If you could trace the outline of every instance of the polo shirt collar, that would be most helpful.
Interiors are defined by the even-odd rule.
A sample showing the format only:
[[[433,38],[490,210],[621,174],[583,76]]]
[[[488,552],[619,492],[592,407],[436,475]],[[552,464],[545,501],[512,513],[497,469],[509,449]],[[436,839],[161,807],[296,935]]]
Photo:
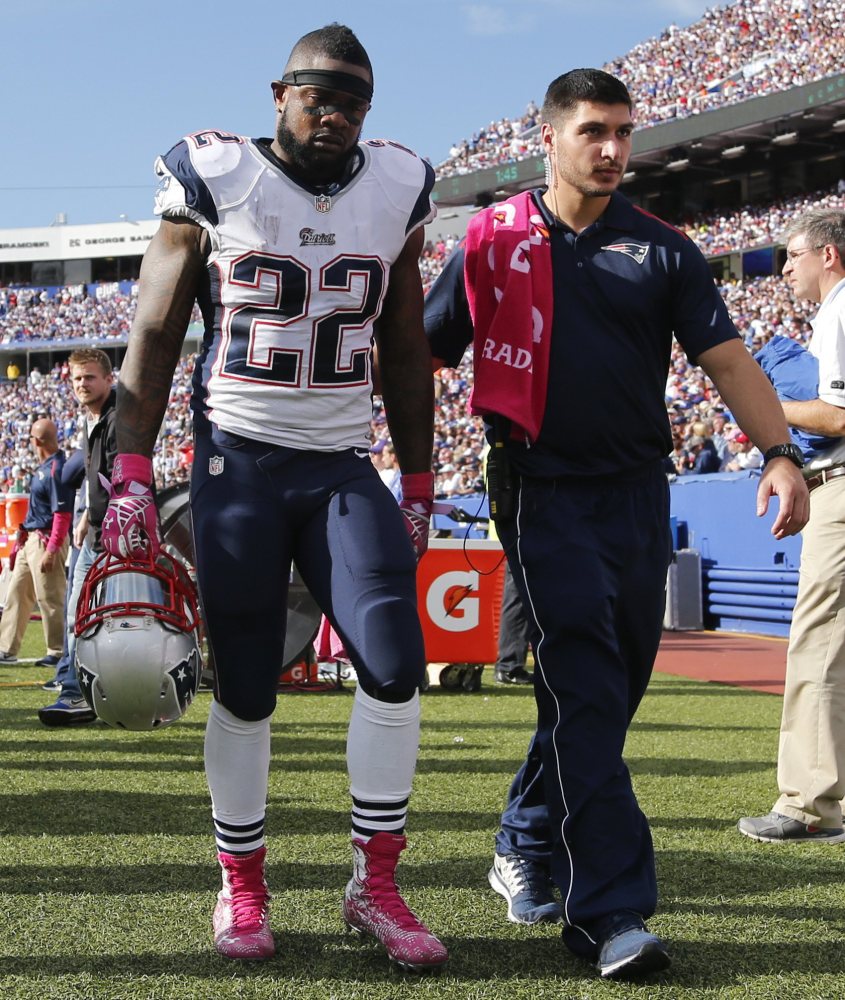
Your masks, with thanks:
[[[596,231],[607,228],[616,230],[629,232],[635,230],[635,210],[631,202],[620,192],[616,191],[612,193],[610,201],[605,211],[585,232]],[[539,188],[532,192],[534,201],[549,226],[553,228],[560,226],[542,199],[543,189]],[[569,229],[565,224],[562,228]]]

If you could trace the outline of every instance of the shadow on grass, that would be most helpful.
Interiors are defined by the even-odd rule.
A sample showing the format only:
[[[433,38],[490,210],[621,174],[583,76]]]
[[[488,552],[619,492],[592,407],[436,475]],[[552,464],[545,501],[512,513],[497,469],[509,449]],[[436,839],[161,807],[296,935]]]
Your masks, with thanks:
[[[359,942],[342,933],[319,934],[281,931],[277,936],[277,956],[264,963],[233,963],[216,956],[210,949],[166,955],[154,952],[105,955],[10,955],[4,958],[3,974],[31,978],[82,975],[97,977],[166,977],[231,981],[233,975],[244,982],[266,982],[269,996],[278,980],[335,983],[405,983],[414,988],[416,977],[402,977],[391,967],[380,948],[371,942]],[[789,990],[788,976],[798,973],[806,983],[806,978],[845,974],[845,954],[839,943],[709,941],[705,942],[669,942],[674,964],[669,970],[646,981],[656,990],[687,989],[741,987],[754,996],[754,978],[765,976],[784,977],[783,988]],[[546,939],[444,938],[451,955],[450,964],[432,985],[434,993],[464,981],[487,983],[496,996],[511,981],[553,981],[556,996],[564,986],[588,988],[598,975],[587,963],[572,957],[558,941]],[[417,989],[425,989],[423,979]]]
[[[155,753],[148,762],[117,753],[113,759],[104,759],[96,754],[89,759],[69,760],[64,756],[48,761],[27,759],[22,753],[24,748],[16,747],[20,757],[4,760],[0,766],[0,772],[61,772],[67,774],[93,772],[124,772],[128,774],[183,773],[203,773],[202,749],[180,755],[181,759],[158,760]],[[469,745],[465,742],[453,745],[451,739],[446,746],[433,746],[429,743],[422,745],[416,771],[417,775],[444,774],[451,776],[462,773],[500,775],[506,780],[502,792],[523,762],[523,758],[508,759],[472,756],[472,751],[482,752],[491,749],[488,745]],[[334,751],[321,748],[321,756],[299,754],[274,757],[271,763],[272,774],[343,773],[345,769],[345,748]],[[3,826],[3,816],[0,811],[0,830]],[[61,793],[50,791],[51,798]]]
[[[805,890],[809,884],[845,887],[845,871],[841,859],[831,856],[831,845],[762,845],[749,841],[747,849],[738,833],[736,852],[686,851],[661,850],[657,853],[658,876],[661,898],[675,900],[669,907],[661,903],[661,908],[690,908],[683,901],[691,897],[730,899],[738,897],[761,896],[792,889]],[[815,919],[820,915],[815,907],[784,907],[805,919]],[[771,912],[767,901],[765,913]],[[729,907],[720,912],[732,913]]]
[[[635,775],[648,775],[662,777],[715,777],[768,772],[774,767],[771,760],[762,761],[740,760],[719,760],[698,758],[632,757],[625,758],[630,771]]]
[[[688,830],[697,835],[704,831],[723,831],[736,829],[736,818],[730,817],[722,817],[718,818],[694,816],[686,817],[662,817],[649,815],[648,821],[652,830],[662,829],[671,831]]]
[[[771,728],[762,724],[752,725],[734,725],[714,724],[705,722],[697,723],[672,722],[662,723],[642,720],[636,717],[629,727],[629,732],[647,732],[677,734],[675,733],[746,732],[759,733],[762,729]]]
[[[747,689],[725,683],[711,682],[698,682],[692,681],[681,684],[653,682],[648,687],[648,698],[654,698],[660,696],[682,696],[701,695],[709,697],[754,698],[761,696],[762,692]]]
[[[766,857],[752,850],[748,855],[707,852],[662,851],[657,854],[661,895],[660,913],[709,914],[720,917],[782,917],[796,921],[825,920],[838,927],[845,915],[845,906],[783,902],[754,904],[754,898],[793,890],[806,891],[809,874],[804,864],[796,864],[796,854]],[[127,895],[184,892],[217,892],[220,874],[208,846],[209,861],[195,864],[145,863],[119,865],[21,864],[0,866],[0,891],[11,894],[38,895],[45,893],[108,895]],[[487,890],[488,854],[455,857],[439,862],[415,863],[413,849],[401,865],[401,885],[407,889],[477,889],[488,902],[494,898]],[[343,846],[327,861],[270,862],[267,867],[269,886],[297,890],[336,888],[341,892],[349,877],[350,864]],[[836,859],[826,860],[818,854],[812,858],[812,883],[832,888],[845,887],[845,871]],[[490,817],[489,830],[495,829],[495,817]],[[709,902],[690,902],[695,897]]]
[[[2,973],[30,978],[82,975],[98,977],[167,976],[230,981],[234,975],[244,981],[267,981],[268,996],[272,996],[272,985],[280,979],[347,983],[403,983],[423,989],[429,977],[403,976],[390,964],[379,945],[342,932],[321,934],[283,931],[276,932],[277,954],[272,960],[260,963],[236,963],[217,957],[211,949],[170,955],[150,952],[136,954],[39,956],[30,954],[4,956]],[[435,993],[458,980],[469,981],[544,979],[565,976],[581,979],[596,978],[589,966],[569,955],[559,941],[546,939],[522,940],[487,938],[458,939],[446,937],[445,942],[451,953],[450,964],[431,985]]]
[[[44,893],[71,895],[82,893],[98,896],[110,896],[205,892],[216,893],[220,887],[219,867],[213,860],[213,845],[210,841],[207,864],[170,864],[148,863],[97,866],[24,864],[0,867],[0,892],[19,895],[40,895]],[[490,857],[450,858],[449,862],[414,864],[412,849],[399,868],[401,885],[405,890],[430,889],[460,889],[475,888],[494,899],[488,891],[487,874]],[[323,890],[334,887],[341,895],[349,879],[351,870],[351,855],[345,847],[332,852],[339,860],[320,862],[267,863],[267,880],[271,890]]]
[[[48,793],[0,796],[0,833],[7,835],[53,836],[150,834],[209,835],[211,830],[210,803],[206,795],[181,795],[177,797],[146,792],[53,790]],[[303,804],[301,798],[274,796],[267,810],[267,829],[306,835],[321,832],[341,831],[349,827],[349,811],[346,804],[337,809],[314,808]],[[471,832],[496,828],[499,817],[498,812],[462,811],[429,811],[413,808],[413,831],[448,831]]]

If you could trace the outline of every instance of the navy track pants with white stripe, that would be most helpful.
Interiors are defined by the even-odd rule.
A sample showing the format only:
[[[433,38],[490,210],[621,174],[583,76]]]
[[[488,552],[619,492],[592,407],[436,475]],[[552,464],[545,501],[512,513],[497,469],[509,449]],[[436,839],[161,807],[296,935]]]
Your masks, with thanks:
[[[565,907],[564,940],[572,950],[592,958],[601,921],[624,909],[649,917],[656,907],[657,893],[653,847],[648,823],[637,802],[622,754],[628,727],[647,688],[661,635],[667,569],[671,554],[668,487],[663,469],[652,468],[626,479],[542,480],[520,477],[515,520],[498,528],[512,571],[536,633],[535,674],[538,726],[525,762],[513,782],[496,845],[501,854],[511,850],[549,865]]]

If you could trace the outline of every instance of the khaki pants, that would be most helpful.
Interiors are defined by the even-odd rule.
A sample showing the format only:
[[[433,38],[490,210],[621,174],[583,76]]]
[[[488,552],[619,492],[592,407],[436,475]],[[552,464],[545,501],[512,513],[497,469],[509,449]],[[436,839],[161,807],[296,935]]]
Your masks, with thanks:
[[[67,583],[65,565],[69,542],[68,537],[56,553],[52,571],[45,573],[39,568],[47,546],[35,531],[29,533],[25,546],[18,554],[11,577],[0,624],[0,650],[17,655],[36,601],[41,611],[47,654],[61,657],[64,643],[64,610]]]
[[[803,533],[798,595],[791,625],[778,762],[779,797],[774,810],[805,823],[825,827],[839,827],[842,823],[841,801],[845,795],[845,476],[817,487],[811,494],[811,517]]]

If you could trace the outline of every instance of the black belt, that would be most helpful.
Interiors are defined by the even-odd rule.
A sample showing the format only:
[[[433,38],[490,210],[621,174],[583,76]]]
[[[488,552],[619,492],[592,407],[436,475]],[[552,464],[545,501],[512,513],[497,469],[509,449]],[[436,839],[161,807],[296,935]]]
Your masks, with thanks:
[[[827,469],[822,470],[805,480],[808,490],[811,491],[830,480],[838,477],[845,476],[845,464],[840,464]]]

